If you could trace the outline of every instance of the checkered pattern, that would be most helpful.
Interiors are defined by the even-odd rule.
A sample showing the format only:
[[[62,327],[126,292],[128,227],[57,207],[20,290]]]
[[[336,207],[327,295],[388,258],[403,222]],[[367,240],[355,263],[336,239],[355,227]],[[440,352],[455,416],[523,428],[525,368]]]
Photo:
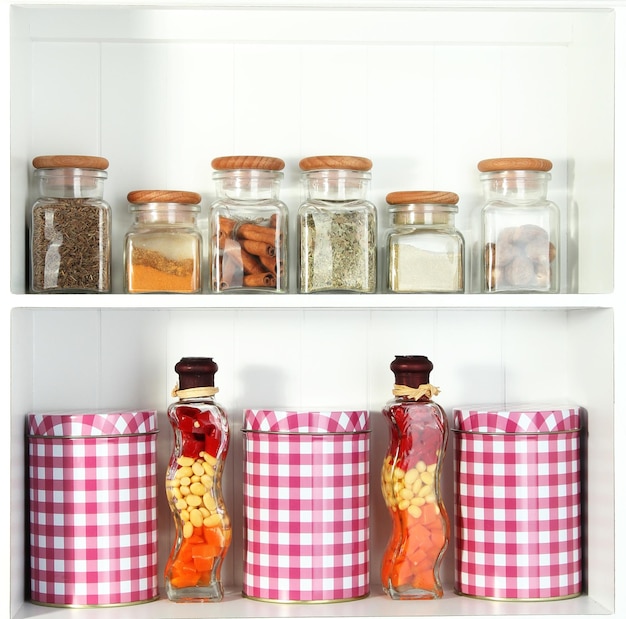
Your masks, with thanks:
[[[45,414],[29,414],[28,419],[28,435],[35,436],[80,437],[139,434],[143,434],[157,431],[156,415],[154,411],[98,411],[75,413],[64,412]]]
[[[246,411],[244,479],[244,568],[243,595],[264,600],[305,602],[346,600],[366,596],[369,591],[369,433],[363,430],[350,432],[346,428],[369,428],[368,414],[361,411],[346,414],[334,413],[330,415],[311,413],[299,415],[306,430],[298,434],[293,412],[287,415]],[[267,433],[248,429],[264,417],[267,424],[262,427],[282,428],[280,421],[288,424],[289,432]],[[318,432],[330,418],[343,419],[345,423],[336,425],[337,432]]]
[[[67,431],[69,419],[56,426],[40,417],[28,425],[32,429],[47,428],[47,436],[29,436],[30,566],[31,598],[33,602],[62,606],[97,606],[127,604],[148,601],[158,596],[157,567],[156,458],[156,434],[60,438],[54,433]],[[152,413],[154,419],[146,427],[156,427],[156,415]],[[81,432],[87,433],[89,426],[83,424]]]
[[[568,597],[580,594],[582,585],[580,435],[576,430],[526,434],[519,434],[493,429],[511,426],[493,417],[494,423],[486,426],[492,433],[469,432],[456,430],[454,434],[455,446],[456,587],[459,592],[472,596],[502,599],[544,599]],[[563,425],[578,427],[579,418],[577,409],[572,409],[572,418]]]
[[[369,415],[367,411],[295,411],[253,410],[247,409],[245,413],[244,423],[246,429],[256,431],[295,433],[315,432],[334,433],[367,431],[369,427]]]
[[[519,433],[530,432],[537,433],[575,430],[580,427],[580,416],[578,408],[565,408],[545,410],[529,409],[519,409],[503,410],[495,408],[482,410],[466,409],[456,409],[454,413],[455,427],[461,430],[469,432],[500,432]]]

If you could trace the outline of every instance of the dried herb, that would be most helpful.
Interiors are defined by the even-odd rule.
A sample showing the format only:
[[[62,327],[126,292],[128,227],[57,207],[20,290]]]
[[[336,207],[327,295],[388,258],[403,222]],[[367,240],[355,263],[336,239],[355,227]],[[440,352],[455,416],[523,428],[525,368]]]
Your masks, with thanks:
[[[37,292],[47,291],[86,292],[108,292],[110,288],[110,214],[108,208],[84,198],[66,198],[40,201],[33,209],[31,246],[32,262],[32,289]]]
[[[307,262],[301,266],[307,270],[302,274],[302,288],[304,292],[341,290],[339,291],[374,292],[376,285],[376,219],[367,212],[347,209],[336,212],[320,210],[309,210],[301,220],[302,260]]]

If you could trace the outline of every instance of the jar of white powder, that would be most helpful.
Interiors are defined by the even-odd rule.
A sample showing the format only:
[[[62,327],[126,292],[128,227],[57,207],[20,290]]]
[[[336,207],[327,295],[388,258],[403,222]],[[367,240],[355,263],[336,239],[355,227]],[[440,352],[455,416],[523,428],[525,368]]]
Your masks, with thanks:
[[[386,197],[389,210],[391,227],[387,233],[387,287],[390,292],[405,293],[464,293],[464,237],[455,227],[455,216],[458,211],[458,195],[452,192],[430,191],[399,191],[390,193]]]

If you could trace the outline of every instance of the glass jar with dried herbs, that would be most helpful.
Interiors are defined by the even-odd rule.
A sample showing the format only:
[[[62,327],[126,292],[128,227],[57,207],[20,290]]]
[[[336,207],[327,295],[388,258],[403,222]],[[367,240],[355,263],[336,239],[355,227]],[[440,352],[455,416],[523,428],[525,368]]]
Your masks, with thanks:
[[[201,269],[202,247],[202,238],[197,222],[201,199],[200,193],[186,191],[153,190],[140,190],[130,192],[127,197],[134,220],[126,235],[124,256],[125,268],[125,291],[131,293],[200,293],[202,289]]]
[[[389,208],[391,227],[387,234],[388,288],[390,292],[407,293],[456,293],[464,291],[464,238],[455,226],[455,216],[458,211],[459,196],[453,192],[433,191],[398,191],[389,193],[386,198]]]
[[[32,207],[30,237],[31,271],[31,291],[39,293],[109,293],[111,289],[111,208],[103,198],[104,181],[107,177],[108,159],[96,156],[52,155],[35,157],[32,162],[39,190],[39,196]]]
[[[280,184],[283,177],[284,160],[275,157],[259,156],[226,156],[212,159],[217,197],[210,207],[209,220],[210,237],[211,291],[219,292],[288,292],[287,240],[288,224],[288,213],[286,205],[279,199]]]
[[[299,209],[299,291],[304,293],[321,292],[340,292],[375,293],[377,284],[377,211],[375,206],[367,200],[372,163],[368,158],[351,156],[312,156],[300,160],[305,198]]]

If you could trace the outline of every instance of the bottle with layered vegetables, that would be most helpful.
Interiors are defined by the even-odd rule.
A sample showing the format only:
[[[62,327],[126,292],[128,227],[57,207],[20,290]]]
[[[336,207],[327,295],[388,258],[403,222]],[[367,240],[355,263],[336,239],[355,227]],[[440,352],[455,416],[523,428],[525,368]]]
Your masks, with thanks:
[[[448,545],[450,530],[449,519],[441,497],[440,475],[448,437],[448,422],[444,409],[430,398],[440,393],[438,389],[429,383],[429,376],[433,366],[426,356],[396,356],[390,367],[395,376],[394,398],[385,405],[382,412],[388,422],[390,441],[381,472],[382,491],[392,522],[392,531],[383,556],[381,572],[383,590],[390,598],[401,600],[442,598],[443,590],[439,573],[441,561]]]
[[[214,385],[214,376],[218,368],[212,358],[198,357],[184,357],[174,366],[180,380],[171,394],[178,399],[168,407],[168,416],[174,432],[174,444],[166,477],[166,494],[175,523],[175,538],[165,571],[165,587],[168,598],[176,602],[210,602],[223,600],[224,591],[221,576],[221,568],[231,541],[232,533],[230,519],[223,499],[221,479],[230,439],[228,419],[225,410],[213,399],[217,389]]]

